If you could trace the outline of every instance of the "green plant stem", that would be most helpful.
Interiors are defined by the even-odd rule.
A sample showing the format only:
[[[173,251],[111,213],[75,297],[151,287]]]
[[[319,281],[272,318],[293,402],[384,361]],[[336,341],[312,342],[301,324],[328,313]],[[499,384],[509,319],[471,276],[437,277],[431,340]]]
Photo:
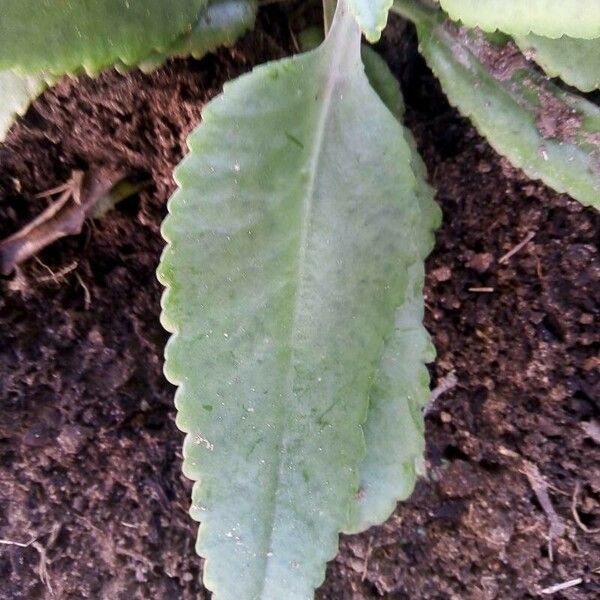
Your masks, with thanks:
[[[323,0],[323,14],[325,35],[327,35],[331,27],[333,20],[337,4],[337,0]]]
[[[417,24],[421,23],[431,18],[431,17],[436,11],[433,9],[426,6],[417,0],[394,0],[391,10],[397,14]]]

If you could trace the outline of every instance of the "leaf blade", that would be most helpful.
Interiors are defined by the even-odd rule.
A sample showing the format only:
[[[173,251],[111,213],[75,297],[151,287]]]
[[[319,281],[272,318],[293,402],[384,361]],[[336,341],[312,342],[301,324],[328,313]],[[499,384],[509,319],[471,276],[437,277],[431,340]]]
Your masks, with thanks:
[[[394,10],[415,18],[421,52],[440,83],[450,102],[471,121],[497,152],[505,156],[532,179],[539,179],[560,193],[567,193],[586,206],[600,207],[600,108],[580,96],[561,89],[531,66],[510,40],[491,41],[480,32],[459,27],[444,18],[442,14],[419,5],[419,10],[412,10],[415,4],[401,0]]]
[[[199,59],[223,45],[230,46],[246,31],[254,26],[257,8],[255,0],[212,0],[199,14],[191,32],[177,38],[164,53],[154,52],[146,56],[135,67],[118,62],[114,66],[119,72],[126,72],[135,68],[148,72],[160,67],[169,58],[190,56]],[[24,114],[32,101],[48,87],[54,84],[57,77],[45,74],[26,75],[9,71],[0,71],[0,142],[2,142],[15,120]]]
[[[550,77],[559,77],[566,83],[585,92],[590,92],[600,88],[600,39],[584,40],[565,36],[558,39],[553,39],[531,34],[527,36],[515,36],[515,41],[524,54],[539,64]]]
[[[154,52],[145,57],[137,66],[144,71],[149,71],[161,65],[169,58],[191,56],[198,59],[222,46],[231,47],[242,34],[254,27],[257,10],[257,4],[255,0],[209,0],[207,6],[201,10],[191,30],[180,36],[163,52]]]
[[[417,478],[418,464],[422,461],[425,447],[423,408],[429,397],[429,375],[425,365],[434,359],[435,351],[423,323],[424,309],[424,260],[433,247],[435,230],[441,222],[441,212],[434,200],[434,191],[426,182],[427,170],[417,150],[415,141],[410,131],[404,127],[403,132],[412,152],[411,166],[417,182],[416,197],[420,211],[420,218],[413,228],[403,232],[406,254],[403,264],[399,268],[406,273],[403,300],[396,312],[393,332],[386,340],[378,369],[369,394],[369,411],[363,427],[365,438],[366,454],[360,468],[360,488],[352,507],[345,533],[357,533],[382,522],[393,512],[398,502],[411,496]],[[374,89],[399,121],[403,118],[404,104],[399,84],[387,65],[372,49],[362,46],[365,70]]]
[[[405,110],[404,100],[398,82],[391,73],[387,64],[379,54],[369,46],[363,44],[361,50],[362,59],[366,74],[372,87],[393,115],[400,121],[402,120]]]
[[[529,0],[525,2],[520,0],[440,0],[441,5],[454,21],[461,20],[466,27],[478,27],[486,31],[501,30],[508,34],[525,35],[531,32],[556,39],[564,35],[588,39],[600,37],[600,4],[594,0],[563,0],[559,2],[552,0]]]
[[[11,69],[29,73],[48,71],[58,75],[78,72],[83,68],[90,73],[96,73],[120,61],[134,65],[154,50],[163,50],[188,27],[206,4],[207,0],[171,0],[167,3],[160,0],[112,0],[69,2],[58,0],[47,0],[41,3],[37,0],[3,0],[0,9],[0,69]]]
[[[163,231],[168,243],[158,276],[168,286],[163,299],[163,324],[175,334],[167,348],[166,374],[178,387],[178,425],[188,433],[184,449],[186,474],[194,479],[193,515],[201,521],[197,551],[206,558],[205,581],[218,598],[305,599],[324,576],[324,562],[333,556],[358,483],[358,464],[365,451],[360,423],[365,419],[369,384],[402,294],[403,277],[396,268],[405,249],[396,232],[420,218],[414,200],[415,180],[408,166],[411,156],[398,124],[371,90],[360,65],[360,35],[352,17],[337,16],[327,42],[311,53],[264,66],[225,86],[225,93],[206,107],[203,124],[190,139],[191,153],[176,173],[181,190],[172,198]],[[362,178],[355,164],[378,170],[379,178]]]

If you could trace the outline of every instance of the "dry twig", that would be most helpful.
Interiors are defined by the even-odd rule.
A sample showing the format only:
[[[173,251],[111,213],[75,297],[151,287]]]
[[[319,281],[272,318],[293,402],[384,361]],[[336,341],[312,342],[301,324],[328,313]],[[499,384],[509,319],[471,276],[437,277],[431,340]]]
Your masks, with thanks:
[[[556,584],[540,590],[540,593],[546,595],[551,595],[557,592],[565,590],[580,585],[584,581],[582,577],[578,577],[567,581]],[[594,574],[600,573],[600,567],[592,570]]]
[[[576,578],[571,580],[553,585],[549,587],[542,589],[539,593],[546,595],[550,595],[560,591],[562,591],[581,584],[584,580],[581,578]]]
[[[93,172],[74,171],[69,181],[62,185],[42,193],[37,197],[49,197],[60,193],[58,198],[39,215],[19,231],[0,242],[0,273],[8,275],[20,264],[39,253],[43,249],[55,241],[67,236],[79,234],[86,219],[101,216],[115,204],[138,191],[142,187],[131,184],[123,178],[125,174],[104,169],[99,169]]]
[[[548,486],[536,465],[526,460],[523,460],[522,472],[527,478],[549,522],[548,543],[549,557],[551,561],[553,557],[552,548],[552,543],[553,539],[560,538],[565,531],[565,527],[561,519],[555,510],[548,492]]]
[[[519,243],[509,251],[505,254],[498,260],[499,264],[503,264],[507,262],[514,255],[526,246],[535,236],[535,232],[529,232],[525,238]]]
[[[15,546],[23,548],[27,548],[35,542],[37,538],[32,538],[29,542],[23,543],[24,542],[19,542],[7,539],[0,539],[0,544],[3,545]]]

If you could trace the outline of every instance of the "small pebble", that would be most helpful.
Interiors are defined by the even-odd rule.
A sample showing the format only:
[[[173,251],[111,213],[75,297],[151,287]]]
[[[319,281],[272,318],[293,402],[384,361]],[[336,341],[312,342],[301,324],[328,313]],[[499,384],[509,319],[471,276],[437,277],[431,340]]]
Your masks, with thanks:
[[[447,266],[443,266],[433,270],[431,274],[434,279],[439,282],[444,282],[450,280],[452,276],[452,270]]]
[[[87,430],[81,427],[73,425],[66,425],[61,431],[57,439],[59,445],[63,452],[67,454],[77,454],[83,448],[88,436]]]
[[[479,253],[472,256],[467,263],[468,267],[473,269],[479,273],[485,273],[490,267],[494,260],[493,254],[485,252],[487,253]]]

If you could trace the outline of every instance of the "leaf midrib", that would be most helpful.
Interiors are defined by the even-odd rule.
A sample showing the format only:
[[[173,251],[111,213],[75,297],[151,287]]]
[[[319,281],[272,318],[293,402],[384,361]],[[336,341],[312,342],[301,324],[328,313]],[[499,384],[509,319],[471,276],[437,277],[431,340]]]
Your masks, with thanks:
[[[322,153],[328,120],[331,111],[334,92],[340,79],[339,69],[345,57],[345,52],[350,52],[353,39],[346,31],[337,31],[324,43],[331,45],[327,48],[330,58],[330,64],[323,88],[322,98],[317,121],[317,127],[311,148],[309,166],[309,176],[303,200],[301,228],[296,262],[295,277],[296,284],[290,331],[288,369],[286,380],[286,400],[281,407],[276,446],[276,460],[273,466],[273,486],[270,495],[272,499],[268,511],[269,530],[260,592],[257,598],[261,598],[268,580],[270,568],[273,562],[268,555],[272,550],[271,546],[278,509],[278,492],[283,476],[282,459],[288,413],[288,403],[292,401],[296,373],[293,360],[297,329],[297,322],[305,272],[305,261],[311,223],[317,177],[320,170],[320,158]],[[342,23],[338,23],[338,29],[348,21],[341,18]]]

